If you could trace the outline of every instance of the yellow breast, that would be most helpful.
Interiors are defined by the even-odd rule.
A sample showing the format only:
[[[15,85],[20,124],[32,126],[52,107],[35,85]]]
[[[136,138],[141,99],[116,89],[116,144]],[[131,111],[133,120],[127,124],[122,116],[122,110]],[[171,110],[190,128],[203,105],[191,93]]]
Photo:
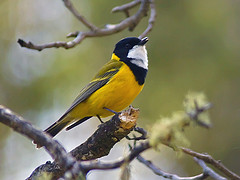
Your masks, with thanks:
[[[105,109],[102,109],[105,107],[115,111],[118,112],[129,106],[136,97],[139,94],[143,87],[143,85],[139,85],[135,78],[135,77],[129,67],[124,63],[123,64],[119,71],[108,83],[98,90],[91,95],[86,101],[79,104],[75,109],[72,115],[74,114],[79,117],[94,116],[98,115],[102,117],[106,117],[112,115],[112,113]]]

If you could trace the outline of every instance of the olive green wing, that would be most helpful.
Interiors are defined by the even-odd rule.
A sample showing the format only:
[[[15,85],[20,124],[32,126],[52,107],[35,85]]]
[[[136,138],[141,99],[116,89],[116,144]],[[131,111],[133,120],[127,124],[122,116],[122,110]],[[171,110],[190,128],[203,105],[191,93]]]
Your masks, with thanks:
[[[68,113],[72,110],[80,103],[86,100],[89,96],[102,87],[107,83],[108,83],[111,78],[118,72],[122,65],[122,62],[115,60],[111,60],[101,68],[101,69],[87,86],[86,86],[81,90],[79,95],[78,96],[74,101],[71,106],[59,120],[63,119]]]

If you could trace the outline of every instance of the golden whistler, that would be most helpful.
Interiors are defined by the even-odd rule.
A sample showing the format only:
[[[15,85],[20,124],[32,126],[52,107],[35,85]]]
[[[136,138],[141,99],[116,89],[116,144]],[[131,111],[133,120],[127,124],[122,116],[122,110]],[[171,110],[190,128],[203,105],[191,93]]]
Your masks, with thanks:
[[[108,63],[104,65],[91,81],[81,90],[79,95],[74,101],[68,110],[61,116],[59,120],[46,129],[45,131],[53,137],[58,133],[64,128],[67,127],[67,131],[68,130],[78,125],[92,117],[97,116],[101,121],[101,117],[106,117],[112,115],[114,111],[118,112],[122,110],[126,107],[130,105],[143,88],[148,69],[148,63],[147,52],[145,46],[148,40],[148,37],[141,39],[134,37],[129,37],[119,41],[115,46],[111,59]]]

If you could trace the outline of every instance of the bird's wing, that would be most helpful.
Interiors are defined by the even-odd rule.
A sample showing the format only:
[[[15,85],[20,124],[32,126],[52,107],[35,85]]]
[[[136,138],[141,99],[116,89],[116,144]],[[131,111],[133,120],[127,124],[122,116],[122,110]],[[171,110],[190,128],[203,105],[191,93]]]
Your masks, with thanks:
[[[68,113],[72,110],[80,103],[84,101],[93,93],[102,87],[107,83],[108,83],[111,78],[118,72],[122,65],[122,62],[116,60],[112,60],[110,61],[102,67],[102,68],[92,80],[92,81],[81,90],[80,93],[74,101],[71,106],[63,115],[59,120],[63,119]]]

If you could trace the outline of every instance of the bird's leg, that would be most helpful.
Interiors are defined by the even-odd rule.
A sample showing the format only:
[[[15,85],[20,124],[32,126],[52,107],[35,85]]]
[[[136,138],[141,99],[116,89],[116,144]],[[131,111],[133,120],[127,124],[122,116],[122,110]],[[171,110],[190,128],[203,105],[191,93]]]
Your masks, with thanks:
[[[97,115],[97,117],[101,123],[104,123],[101,119],[99,115]]]
[[[105,109],[115,114],[116,115],[119,113],[115,111],[105,107],[102,108]]]

